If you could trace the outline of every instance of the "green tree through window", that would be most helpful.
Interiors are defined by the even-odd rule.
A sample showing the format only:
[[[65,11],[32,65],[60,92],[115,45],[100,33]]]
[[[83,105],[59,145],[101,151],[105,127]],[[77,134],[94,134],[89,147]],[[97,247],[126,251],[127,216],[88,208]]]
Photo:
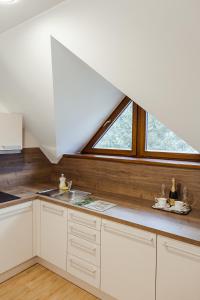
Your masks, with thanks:
[[[97,143],[94,147],[94,148],[105,149],[112,149],[131,150],[132,148],[132,129],[133,107],[133,103],[132,101],[121,114],[114,123],[107,131]]]
[[[186,153],[197,154],[198,152],[189,145],[183,140],[178,137],[174,132],[169,129],[159,121],[152,115],[148,113],[147,112],[146,119],[147,117],[146,128],[146,150],[148,151],[165,152]]]

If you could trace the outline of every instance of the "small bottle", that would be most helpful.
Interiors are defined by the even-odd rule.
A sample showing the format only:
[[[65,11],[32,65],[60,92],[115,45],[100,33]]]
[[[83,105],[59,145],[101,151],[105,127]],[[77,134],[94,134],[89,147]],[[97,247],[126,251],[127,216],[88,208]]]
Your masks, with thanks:
[[[169,195],[169,202],[170,206],[174,206],[175,205],[175,201],[178,200],[178,195],[176,187],[176,183],[175,178],[172,178],[172,185]]]
[[[67,189],[66,183],[66,179],[63,173],[62,175],[61,173],[61,177],[59,179],[59,183],[60,181],[59,185],[59,189],[62,190],[66,191]]]

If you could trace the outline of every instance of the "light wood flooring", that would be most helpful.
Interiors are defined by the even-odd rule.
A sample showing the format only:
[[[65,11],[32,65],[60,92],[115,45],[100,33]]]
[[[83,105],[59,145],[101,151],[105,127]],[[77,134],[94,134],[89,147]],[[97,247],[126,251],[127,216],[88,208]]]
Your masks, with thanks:
[[[0,299],[3,300],[97,300],[97,298],[52,272],[48,270],[42,266],[37,264],[32,267],[1,284],[0,285]]]

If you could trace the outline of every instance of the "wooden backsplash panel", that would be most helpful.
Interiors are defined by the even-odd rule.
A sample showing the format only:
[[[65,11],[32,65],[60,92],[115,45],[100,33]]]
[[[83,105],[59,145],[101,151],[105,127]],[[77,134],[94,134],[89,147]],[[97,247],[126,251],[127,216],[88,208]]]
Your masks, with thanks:
[[[47,181],[48,177],[50,181],[49,173],[52,168],[51,164],[44,155],[39,148],[28,148],[23,150],[21,154],[0,155],[0,189],[4,189],[13,185],[22,185],[30,183]]]
[[[152,200],[156,194],[160,191],[162,182],[166,184],[168,193],[171,183],[171,178],[175,177],[179,185],[180,183],[181,189],[185,184],[188,188],[189,196],[195,207],[200,207],[200,170],[155,166],[130,163],[116,162],[105,161],[75,158],[64,156],[60,163],[54,167],[53,179],[56,183],[60,174],[64,173],[67,177],[72,179],[74,184],[86,189],[89,188],[93,189],[97,191],[115,193],[122,195],[134,197],[148,200]]]

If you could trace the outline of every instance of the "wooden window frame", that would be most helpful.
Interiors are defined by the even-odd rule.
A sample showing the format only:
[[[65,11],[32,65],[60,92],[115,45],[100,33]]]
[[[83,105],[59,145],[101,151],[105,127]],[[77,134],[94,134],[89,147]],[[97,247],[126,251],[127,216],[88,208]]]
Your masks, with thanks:
[[[87,154],[95,154],[110,155],[131,156],[135,156],[136,154],[136,150],[137,128],[137,105],[129,98],[127,97],[126,96],[113,112],[106,120],[93,137],[85,147],[82,152],[82,153]],[[111,127],[115,122],[128,106],[132,101],[133,103],[133,116],[132,137],[132,149],[130,150],[110,149],[106,149],[94,148],[94,147],[103,136]]]
[[[147,127],[146,120],[147,112],[140,107],[138,107],[138,128],[139,128],[138,132],[137,145],[137,149],[138,157],[145,158],[151,158],[166,159],[170,160],[172,159],[186,161],[200,161],[200,154],[179,153],[159,151],[150,151],[146,150],[146,145],[147,137],[146,139],[147,133]]]
[[[134,101],[127,97],[126,96],[113,112],[106,120],[81,152],[83,154],[107,155],[118,156],[123,156],[139,158],[161,159],[170,160],[174,160],[189,161],[200,162],[200,154],[194,154],[180,153],[168,152],[150,151],[146,150],[146,116],[147,112],[137,105]],[[133,112],[132,135],[132,150],[105,149],[95,148],[94,147],[97,143],[104,135],[128,106],[133,101]]]

